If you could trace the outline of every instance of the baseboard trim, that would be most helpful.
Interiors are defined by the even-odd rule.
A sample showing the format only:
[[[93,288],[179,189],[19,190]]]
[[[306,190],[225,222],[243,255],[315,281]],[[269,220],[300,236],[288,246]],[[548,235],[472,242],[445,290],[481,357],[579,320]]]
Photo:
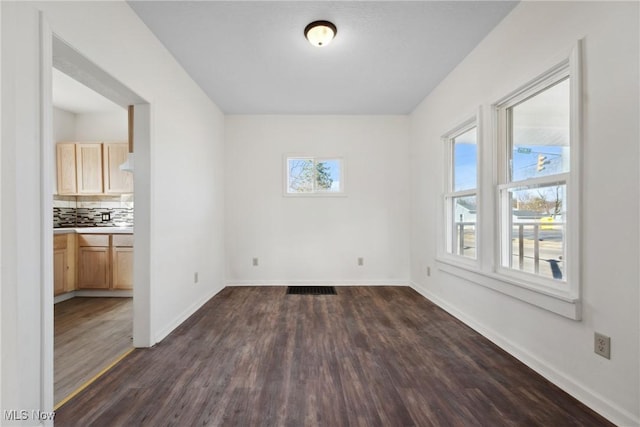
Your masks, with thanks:
[[[208,301],[222,290],[225,286],[218,286],[206,294],[186,309],[171,322],[154,334],[155,343],[159,343],[185,321]]]
[[[410,286],[410,280],[307,280],[239,280],[240,281],[231,280],[227,282],[227,286],[302,286],[321,285],[344,286]]]
[[[54,297],[54,304],[55,304],[74,298],[76,295],[75,291],[71,291],[63,294],[58,295]]]
[[[113,290],[109,291],[101,290],[76,290],[74,296],[77,297],[133,297],[133,290]]]
[[[77,297],[133,297],[133,291],[129,290],[112,290],[108,291],[104,290],[75,290],[54,297],[54,304],[55,304]]]
[[[411,280],[410,285],[413,289],[438,306],[482,335],[564,391],[607,419],[617,425],[624,426],[640,426],[640,418],[625,410],[609,400],[572,379],[526,350],[511,341],[495,331],[485,326],[463,312]]]

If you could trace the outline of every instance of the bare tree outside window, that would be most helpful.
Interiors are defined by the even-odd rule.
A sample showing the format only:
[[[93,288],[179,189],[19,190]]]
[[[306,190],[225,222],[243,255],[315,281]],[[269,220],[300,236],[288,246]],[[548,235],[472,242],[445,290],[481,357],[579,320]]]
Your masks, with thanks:
[[[299,193],[304,192],[313,192],[313,180],[314,176],[313,169],[313,159],[289,159],[288,166],[289,171],[288,176],[288,187],[290,191]]]
[[[343,164],[341,159],[294,158],[287,158],[287,186],[286,190],[287,194],[304,194],[327,193],[343,193],[343,185],[341,181]]]

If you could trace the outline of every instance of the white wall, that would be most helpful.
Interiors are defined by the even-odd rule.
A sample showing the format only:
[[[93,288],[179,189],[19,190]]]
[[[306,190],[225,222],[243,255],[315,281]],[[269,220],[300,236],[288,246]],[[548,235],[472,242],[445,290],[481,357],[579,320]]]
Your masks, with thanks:
[[[87,141],[120,142],[124,142],[128,141],[128,114],[126,109],[109,112],[84,113],[78,114],[54,107],[53,110],[53,143],[64,142]]]
[[[76,140],[76,114],[59,108],[54,107],[53,110],[52,120],[53,130],[53,137],[52,141],[53,145],[54,155],[51,160],[52,170],[52,183],[51,188],[52,194],[57,194],[57,164],[55,156],[55,145],[59,142],[70,142]]]
[[[224,285],[223,194],[224,162],[223,115],[192,80],[124,2],[52,2],[34,3],[2,2],[2,77],[3,81],[2,176],[2,358],[1,362],[3,409],[52,409],[42,407],[41,381],[43,377],[40,342],[42,322],[39,303],[42,289],[52,285],[41,283],[40,237],[42,232],[40,222],[41,185],[39,122],[38,7],[57,35],[151,104],[150,194],[140,195],[151,200],[150,234],[151,314],[151,342],[160,339]],[[199,271],[199,283],[193,284],[193,271]]]
[[[639,65],[638,3],[582,2],[522,2],[422,103],[411,116],[412,202],[411,276],[416,288],[601,413],[621,425],[637,425],[640,421],[639,325],[638,214],[639,175],[638,93]],[[491,163],[491,104],[545,70],[553,58],[568,51],[580,38],[584,38],[584,79],[585,101],[583,158],[584,162],[583,197],[582,273],[583,321],[573,321],[440,271],[436,267],[436,238],[441,226],[437,222],[437,202],[441,194],[443,147],[440,136],[482,106],[484,115],[485,137],[484,163]],[[603,359],[593,353],[593,331],[612,336],[612,360]],[[486,190],[491,191],[491,171],[485,168]],[[427,265],[432,267],[432,277],[426,277]]]
[[[40,299],[41,243],[40,202],[41,187],[40,176],[40,126],[37,102],[39,98],[39,58],[37,48],[39,41],[37,29],[38,16],[16,4],[2,2],[2,10],[2,148],[2,225],[2,271],[2,308],[1,331],[2,409],[40,408],[40,381],[42,377],[40,361],[41,346],[40,327],[41,312]],[[21,40],[24,48],[20,49],[8,40]]]
[[[67,142],[75,141],[76,136],[76,114],[59,108],[53,108],[53,143],[62,142]]]
[[[113,142],[124,142],[128,141],[128,114],[126,109],[110,112],[88,113],[78,114],[54,107],[53,112],[53,143],[63,142],[90,141]]]
[[[2,243],[4,242],[2,236],[2,220],[3,210],[2,197],[0,197],[0,271],[2,271],[3,258],[2,253]],[[0,191],[3,187],[2,160],[2,149],[4,138],[4,132],[0,131]],[[3,276],[0,272],[0,319],[3,319],[2,314],[2,293],[1,289],[3,289]],[[3,86],[2,69],[1,65],[2,61],[2,55],[0,55],[0,94],[3,94]],[[0,102],[0,130],[4,129],[3,124],[3,114],[2,116],[3,109],[2,102]],[[0,357],[4,357],[1,335],[2,337],[2,329],[0,326]],[[0,385],[0,408],[4,408],[2,397],[2,388]],[[1,365],[0,366],[0,384],[3,384],[3,377]],[[2,22],[2,7],[0,7],[0,25]],[[0,48],[2,45],[2,31],[0,31]]]
[[[408,118],[403,116],[227,116],[225,124],[226,161],[227,166],[226,185],[227,277],[229,283],[360,283],[407,283],[409,274],[408,257],[409,206],[408,193]],[[283,197],[284,170],[283,158],[287,154],[345,157],[347,197]],[[252,267],[252,257],[259,257],[259,266]],[[357,257],[364,257],[364,266],[357,266]]]
[[[152,119],[151,172],[151,234],[153,238],[151,247],[152,295],[152,327],[157,339],[161,339],[196,305],[221,288],[224,282],[223,211],[224,144],[223,115],[126,4],[121,2],[84,2],[54,3],[38,3],[57,35],[151,104]],[[80,116],[76,129],[76,138],[85,136]],[[199,271],[199,284],[193,284],[194,271]],[[114,139],[126,139],[125,134],[113,134]],[[124,126],[126,113],[123,109]]]
[[[87,113],[77,114],[75,124],[75,141],[81,141],[123,142],[128,141],[128,114],[127,110],[124,109],[111,112]]]

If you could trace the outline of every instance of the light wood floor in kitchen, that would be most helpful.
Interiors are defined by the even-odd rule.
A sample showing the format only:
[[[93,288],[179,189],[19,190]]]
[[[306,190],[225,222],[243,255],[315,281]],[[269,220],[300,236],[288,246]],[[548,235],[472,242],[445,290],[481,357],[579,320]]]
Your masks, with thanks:
[[[132,298],[74,298],[54,305],[54,323],[55,327],[54,346],[54,399],[57,404],[80,387],[132,347],[132,317],[133,303]]]

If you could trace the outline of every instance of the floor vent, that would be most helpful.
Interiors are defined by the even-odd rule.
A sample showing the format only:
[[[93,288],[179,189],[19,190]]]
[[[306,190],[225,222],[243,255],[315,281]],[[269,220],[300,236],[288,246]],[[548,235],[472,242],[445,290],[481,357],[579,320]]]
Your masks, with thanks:
[[[288,286],[287,291],[287,295],[337,295],[336,290],[334,286]]]

